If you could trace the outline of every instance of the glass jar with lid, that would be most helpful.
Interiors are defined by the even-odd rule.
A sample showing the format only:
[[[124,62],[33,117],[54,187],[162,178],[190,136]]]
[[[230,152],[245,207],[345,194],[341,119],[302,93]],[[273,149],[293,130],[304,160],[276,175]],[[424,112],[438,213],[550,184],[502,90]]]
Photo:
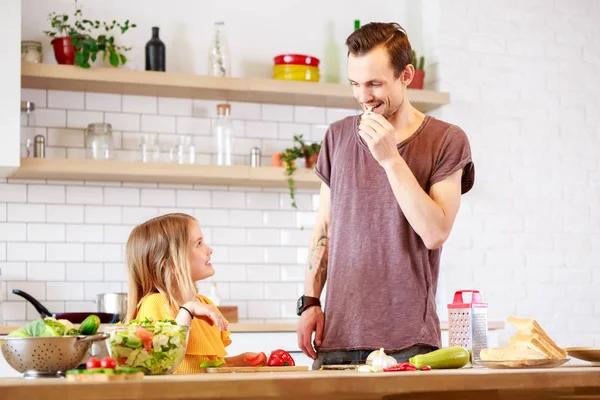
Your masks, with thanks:
[[[105,123],[90,123],[85,132],[85,136],[86,158],[94,159],[107,160],[112,158],[113,154],[112,125]]]
[[[43,61],[42,48],[42,44],[37,41],[21,41],[21,61],[31,63],[42,63]]]

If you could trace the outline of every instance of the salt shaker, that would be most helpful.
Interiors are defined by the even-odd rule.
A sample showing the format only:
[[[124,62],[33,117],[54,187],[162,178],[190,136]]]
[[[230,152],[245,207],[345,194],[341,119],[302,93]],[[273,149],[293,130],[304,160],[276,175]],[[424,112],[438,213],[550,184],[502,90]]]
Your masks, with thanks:
[[[260,167],[261,165],[261,151],[259,147],[253,147],[251,150],[251,167]]]

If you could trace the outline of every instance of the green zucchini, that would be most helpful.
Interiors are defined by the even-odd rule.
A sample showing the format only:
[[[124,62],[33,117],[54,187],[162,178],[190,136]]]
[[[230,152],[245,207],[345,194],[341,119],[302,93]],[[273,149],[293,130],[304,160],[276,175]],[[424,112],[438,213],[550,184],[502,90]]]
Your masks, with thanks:
[[[462,347],[456,346],[454,347],[444,348],[425,354],[417,355],[409,359],[409,362],[414,365],[417,369],[421,369],[424,366],[428,366],[434,369],[446,369],[461,368],[468,364],[470,359],[469,352]]]

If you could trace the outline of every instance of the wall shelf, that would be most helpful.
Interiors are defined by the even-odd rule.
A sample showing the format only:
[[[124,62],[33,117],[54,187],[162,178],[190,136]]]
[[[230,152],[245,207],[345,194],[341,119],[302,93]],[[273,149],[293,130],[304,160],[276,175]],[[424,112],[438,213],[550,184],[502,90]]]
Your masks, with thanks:
[[[287,178],[283,168],[270,167],[224,166],[195,164],[151,163],[78,159],[54,159],[22,158],[20,167],[11,173],[7,178],[12,179],[99,181],[143,182],[181,184],[192,184],[281,188],[287,188]],[[300,168],[293,175],[296,188],[316,189],[320,188],[320,181],[312,169]]]
[[[75,66],[52,64],[36,64],[22,63],[21,68],[21,88],[28,88],[94,92],[152,96],[188,98],[296,105],[318,106],[357,109],[358,105],[349,85],[340,84],[288,81],[258,78],[228,78],[176,73],[105,68],[83,69]],[[449,104],[450,97],[448,93],[425,90],[408,89],[408,97],[414,106],[424,112]]]

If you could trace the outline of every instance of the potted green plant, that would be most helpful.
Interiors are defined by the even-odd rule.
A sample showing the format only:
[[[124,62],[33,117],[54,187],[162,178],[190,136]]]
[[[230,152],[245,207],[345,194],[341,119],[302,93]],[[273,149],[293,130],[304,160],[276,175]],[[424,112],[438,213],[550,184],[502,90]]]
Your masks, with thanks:
[[[59,64],[77,65],[83,68],[90,68],[90,61],[95,62],[99,53],[102,53],[102,59],[107,60],[114,67],[126,64],[127,58],[123,53],[132,48],[117,45],[112,31],[117,27],[122,35],[131,28],[135,28],[136,24],[130,24],[129,19],[122,24],[113,19],[111,23],[81,19],[81,8],[74,13],[75,21],[71,23],[68,15],[52,13],[48,16],[52,29],[43,32],[51,38],[56,59]],[[101,32],[96,36],[97,31]]]
[[[423,89],[424,79],[425,74],[424,67],[424,56],[421,56],[417,61],[417,56],[415,51],[413,49],[412,54],[412,64],[415,69],[415,74],[412,81],[408,86],[408,88],[417,89]]]
[[[296,169],[296,159],[304,158],[306,163],[306,168],[312,168],[316,164],[321,147],[321,143],[312,143],[308,144],[304,142],[302,134],[293,137],[294,145],[291,147],[284,150],[281,154],[281,161],[288,177],[288,185],[290,192],[291,204],[293,208],[298,208],[295,199],[295,183],[292,176]]]

